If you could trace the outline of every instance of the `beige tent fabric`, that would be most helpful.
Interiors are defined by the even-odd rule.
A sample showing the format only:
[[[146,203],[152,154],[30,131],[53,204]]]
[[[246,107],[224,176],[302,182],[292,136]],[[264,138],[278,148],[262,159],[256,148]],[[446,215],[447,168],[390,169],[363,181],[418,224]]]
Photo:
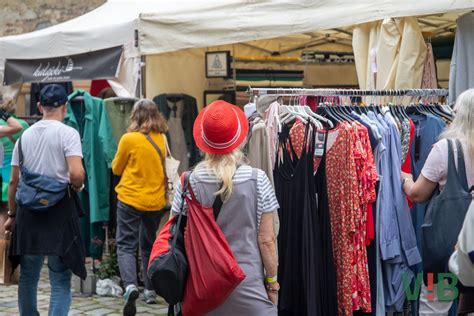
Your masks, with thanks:
[[[359,83],[360,87],[364,89],[398,89],[421,88],[424,65],[427,54],[426,44],[416,18],[412,17],[406,18],[392,18],[386,19],[381,22],[373,22],[357,26],[354,30],[353,44]]]

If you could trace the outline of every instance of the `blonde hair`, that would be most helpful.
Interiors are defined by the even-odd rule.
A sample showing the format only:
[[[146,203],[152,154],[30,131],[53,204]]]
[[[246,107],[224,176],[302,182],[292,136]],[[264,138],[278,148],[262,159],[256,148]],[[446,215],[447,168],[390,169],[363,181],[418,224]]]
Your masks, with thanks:
[[[135,103],[130,119],[130,125],[127,132],[140,132],[145,134],[149,134],[150,132],[165,133],[168,131],[168,127],[167,123],[162,114],[158,111],[158,107],[152,100],[146,99],[141,99]]]
[[[466,143],[471,160],[474,159],[474,89],[469,89],[459,95],[457,99],[455,104],[454,109],[456,113],[455,117],[453,121],[445,131],[441,134],[440,139],[461,139]]]
[[[231,197],[233,189],[233,184],[232,180],[235,173],[239,165],[241,165],[244,163],[243,154],[238,148],[227,154],[207,154],[204,160],[196,166],[196,169],[205,169],[209,170],[222,182],[222,186],[220,190],[216,192],[216,195],[220,195],[223,201],[227,201]]]
[[[14,113],[16,109],[16,104],[14,100],[10,98],[6,99],[0,99],[1,103],[0,109],[1,108],[10,113]]]

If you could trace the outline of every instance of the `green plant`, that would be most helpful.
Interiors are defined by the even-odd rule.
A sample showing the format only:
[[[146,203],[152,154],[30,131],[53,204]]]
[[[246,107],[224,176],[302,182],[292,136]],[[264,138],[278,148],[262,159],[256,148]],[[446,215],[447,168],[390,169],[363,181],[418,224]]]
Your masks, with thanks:
[[[95,271],[96,276],[100,279],[105,279],[109,278],[110,279],[116,276],[120,275],[118,264],[116,249],[115,244],[115,242],[113,239],[109,240],[110,254],[107,256],[105,256],[96,272]]]

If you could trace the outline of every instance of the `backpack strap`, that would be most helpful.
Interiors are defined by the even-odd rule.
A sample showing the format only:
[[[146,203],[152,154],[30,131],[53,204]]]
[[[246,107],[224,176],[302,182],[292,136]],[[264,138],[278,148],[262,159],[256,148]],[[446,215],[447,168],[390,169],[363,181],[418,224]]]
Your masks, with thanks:
[[[184,210],[185,197],[189,186],[189,179],[192,172],[186,172],[181,175],[182,186],[182,195],[180,207],[180,212],[178,216],[176,227],[176,229],[180,229]],[[175,246],[177,241],[178,233],[175,233],[171,244],[171,248],[172,250]]]

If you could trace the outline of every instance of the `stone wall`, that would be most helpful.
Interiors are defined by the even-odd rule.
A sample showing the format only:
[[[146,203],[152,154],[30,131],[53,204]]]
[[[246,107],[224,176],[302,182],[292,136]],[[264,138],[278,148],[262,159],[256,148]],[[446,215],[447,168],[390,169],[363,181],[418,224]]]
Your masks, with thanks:
[[[29,32],[40,29],[66,21],[86,13],[103,4],[106,0],[0,0],[0,36],[13,35]]]

